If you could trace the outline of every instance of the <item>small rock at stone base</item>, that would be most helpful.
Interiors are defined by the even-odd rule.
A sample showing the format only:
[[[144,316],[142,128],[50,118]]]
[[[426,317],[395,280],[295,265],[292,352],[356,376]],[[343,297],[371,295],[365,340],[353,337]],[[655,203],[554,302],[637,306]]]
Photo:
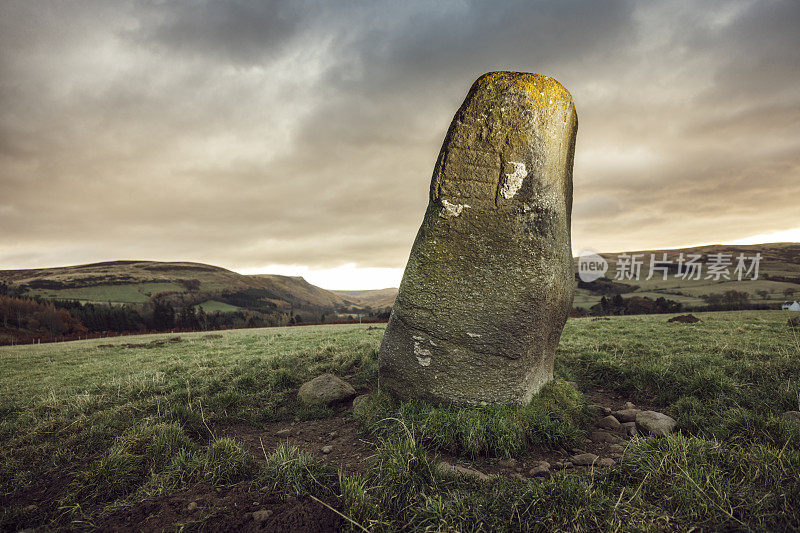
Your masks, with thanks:
[[[563,463],[563,468],[566,469],[571,468],[574,466],[572,462],[571,461],[567,461]]]
[[[673,432],[677,426],[677,422],[672,418],[665,414],[653,411],[643,411],[637,415],[635,424],[638,430],[646,434],[657,436],[667,435]]]
[[[193,501],[188,504],[187,509],[189,511],[193,511],[197,509],[198,505],[197,503]]]
[[[552,466],[553,469],[558,470],[564,468],[564,463],[560,461],[556,461]]]
[[[483,481],[487,481],[491,479],[491,477],[479,471],[458,465],[452,465],[444,461],[440,461],[437,465],[437,469],[443,473],[457,474],[465,476],[475,477]]]
[[[601,428],[606,429],[614,430],[620,427],[620,421],[612,415],[608,415],[603,418],[596,423],[596,426]]]
[[[627,408],[622,410],[613,412],[613,416],[621,423],[631,422],[635,422],[636,415],[641,411],[638,409],[631,408]]]
[[[630,409],[634,409],[637,407],[632,402],[628,401],[623,405],[623,409],[626,410]]]
[[[638,436],[638,432],[635,421],[630,422],[626,422],[621,424],[620,431],[622,434],[632,438]]]
[[[27,513],[33,512],[37,510],[38,508],[39,507],[35,504],[31,504],[25,507],[24,507],[23,511]]]
[[[616,453],[620,453],[624,452],[625,448],[625,446],[618,444],[612,444],[609,448],[609,450]]]
[[[324,446],[321,450],[323,454],[328,454],[332,452],[333,450],[332,446],[328,445],[326,446]]]
[[[269,509],[262,509],[252,513],[253,519],[257,522],[262,523],[267,520],[273,515],[273,511]]]
[[[323,374],[305,383],[299,388],[298,395],[301,401],[307,405],[331,405],[348,400],[356,396],[356,391],[351,385],[334,375],[329,374]]]
[[[362,404],[366,403],[370,396],[369,394],[362,394],[355,397],[352,402],[352,407],[354,411],[359,409]]]
[[[291,429],[287,428],[286,429],[282,429],[274,433],[274,436],[279,438],[291,436]]]
[[[497,462],[501,466],[510,468],[516,466],[517,462],[517,460],[513,458],[510,458],[506,459],[502,459]]]
[[[609,467],[613,466],[617,463],[614,459],[610,458],[601,458],[597,463],[599,466],[604,467]]]
[[[338,431],[333,431],[329,433],[329,437],[332,438],[337,438],[339,434]]]
[[[587,404],[587,409],[592,416],[596,418],[599,418],[605,415],[605,409],[602,405],[596,404]]]
[[[550,468],[540,465],[533,468],[529,471],[529,474],[534,477],[547,477],[551,475]]]
[[[618,443],[619,439],[613,435],[610,434],[604,431],[595,430],[590,433],[589,438],[592,442],[597,443]]]
[[[571,464],[578,466],[587,466],[591,465],[598,459],[597,455],[590,453],[583,453],[574,456],[570,458]]]

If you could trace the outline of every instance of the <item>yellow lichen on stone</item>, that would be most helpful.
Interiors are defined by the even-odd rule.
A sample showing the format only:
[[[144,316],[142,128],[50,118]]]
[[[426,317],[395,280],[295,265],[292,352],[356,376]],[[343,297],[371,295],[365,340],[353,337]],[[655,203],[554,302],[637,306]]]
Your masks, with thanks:
[[[556,80],[550,77],[534,73],[529,73],[506,71],[496,71],[485,74],[476,80],[470,92],[480,88],[492,86],[502,89],[516,89],[525,93],[533,106],[544,108],[550,107],[553,101],[562,100],[571,101],[572,97],[568,90]]]

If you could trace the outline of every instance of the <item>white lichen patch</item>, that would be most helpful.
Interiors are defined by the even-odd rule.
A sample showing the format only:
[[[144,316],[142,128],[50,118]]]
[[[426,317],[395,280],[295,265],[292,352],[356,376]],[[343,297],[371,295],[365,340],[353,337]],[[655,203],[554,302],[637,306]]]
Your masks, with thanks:
[[[514,197],[521,187],[527,174],[526,164],[520,162],[510,162],[510,164],[514,166],[514,172],[505,174],[505,180],[501,189],[500,193],[504,198],[509,199]]]
[[[467,335],[472,338],[478,338],[482,336],[481,334],[471,333],[473,332],[467,332]]]
[[[418,341],[415,341],[414,346],[414,353],[417,360],[420,365],[426,367],[430,365],[431,361],[431,351],[422,347]]]
[[[442,200],[443,207],[439,214],[443,218],[447,218],[456,217],[460,215],[464,209],[471,207],[466,204],[456,204],[452,203],[447,200]]]

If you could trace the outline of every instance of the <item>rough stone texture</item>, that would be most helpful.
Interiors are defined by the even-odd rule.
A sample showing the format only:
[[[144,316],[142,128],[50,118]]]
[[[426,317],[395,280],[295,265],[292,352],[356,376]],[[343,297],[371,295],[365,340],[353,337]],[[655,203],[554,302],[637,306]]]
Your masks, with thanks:
[[[594,462],[598,460],[598,456],[594,454],[590,453],[582,453],[574,456],[569,459],[571,463],[577,466],[588,466],[594,464]]]
[[[301,401],[309,405],[317,404],[332,405],[352,398],[357,394],[351,385],[332,374],[323,374],[301,385],[298,394]]]
[[[641,431],[645,434],[660,436],[669,434],[675,430],[677,424],[674,419],[665,414],[653,411],[642,411],[637,416],[635,421],[637,429]]]
[[[613,412],[613,414],[620,422],[624,423],[631,422],[635,422],[636,416],[640,411],[639,409],[631,408],[627,408],[622,410]]]
[[[638,436],[638,432],[635,421],[630,422],[626,422],[622,423],[619,430],[621,434],[625,435],[625,436],[633,438]]]
[[[569,92],[554,79],[536,74],[497,72],[481,76],[473,85],[450,126],[433,173],[427,210],[414,244],[380,350],[380,384],[401,397],[467,405],[495,403],[527,403],[552,377],[555,351],[572,302],[574,287],[574,269],[571,256],[570,227],[572,196],[572,167],[578,118]]]
[[[601,419],[596,423],[596,426],[604,429],[615,430],[620,427],[620,422],[612,415],[608,415]]]
[[[620,442],[620,439],[604,431],[599,431],[595,430],[597,431],[592,431],[589,435],[590,440],[595,443],[616,443]]]
[[[369,394],[362,394],[355,397],[352,402],[352,409],[356,412],[360,407],[361,405],[365,404],[369,400],[370,396]]]

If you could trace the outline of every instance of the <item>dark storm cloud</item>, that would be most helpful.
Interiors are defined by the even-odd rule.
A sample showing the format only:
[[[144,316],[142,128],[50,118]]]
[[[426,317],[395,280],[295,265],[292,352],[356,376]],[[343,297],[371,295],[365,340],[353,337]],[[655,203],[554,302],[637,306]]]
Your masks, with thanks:
[[[474,78],[488,70],[507,69],[541,72],[557,78],[572,91],[581,118],[575,172],[574,245],[607,250],[660,247],[731,239],[798,226],[800,187],[800,37],[800,8],[796,2],[402,2],[252,2],[4,2],[0,14],[0,268],[39,266],[121,258],[197,260],[245,270],[281,263],[327,268],[350,262],[362,267],[402,267],[426,204],[427,185],[446,127]]]

